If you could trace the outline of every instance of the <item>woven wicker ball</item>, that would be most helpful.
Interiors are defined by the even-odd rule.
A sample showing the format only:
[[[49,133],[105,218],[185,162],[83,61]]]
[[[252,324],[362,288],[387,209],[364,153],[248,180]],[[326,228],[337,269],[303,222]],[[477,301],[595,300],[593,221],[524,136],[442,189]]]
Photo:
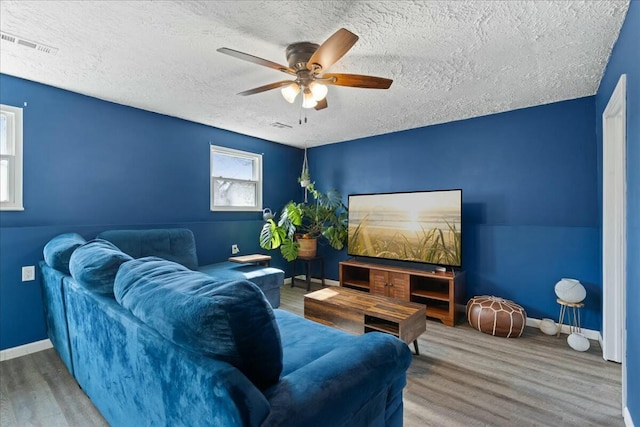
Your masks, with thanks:
[[[466,310],[469,323],[474,328],[482,332],[496,336],[505,337],[519,337],[523,333],[526,321],[526,313],[523,307],[509,300],[493,296],[476,296],[469,300]]]

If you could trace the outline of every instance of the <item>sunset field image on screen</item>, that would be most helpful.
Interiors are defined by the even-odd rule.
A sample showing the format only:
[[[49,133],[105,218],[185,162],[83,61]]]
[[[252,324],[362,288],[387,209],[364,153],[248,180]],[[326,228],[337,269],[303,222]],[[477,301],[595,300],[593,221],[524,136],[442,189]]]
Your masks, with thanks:
[[[349,204],[348,251],[349,255],[390,259],[451,266],[461,266],[461,222],[462,190],[457,190],[419,192],[349,195]]]

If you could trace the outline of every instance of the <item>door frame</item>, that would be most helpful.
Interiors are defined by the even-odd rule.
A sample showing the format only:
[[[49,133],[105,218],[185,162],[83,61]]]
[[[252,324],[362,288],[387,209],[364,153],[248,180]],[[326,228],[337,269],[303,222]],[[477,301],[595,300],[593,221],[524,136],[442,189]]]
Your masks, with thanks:
[[[603,196],[602,243],[603,314],[603,359],[622,363],[622,408],[626,407],[627,398],[626,379],[626,75],[622,73],[602,115],[603,141],[603,174],[602,178]]]

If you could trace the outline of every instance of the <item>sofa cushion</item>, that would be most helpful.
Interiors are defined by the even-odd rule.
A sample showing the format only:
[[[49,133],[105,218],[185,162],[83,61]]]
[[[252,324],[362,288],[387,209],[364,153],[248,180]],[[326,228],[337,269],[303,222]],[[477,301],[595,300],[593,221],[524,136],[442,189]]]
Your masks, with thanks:
[[[64,233],[53,238],[44,246],[43,253],[45,262],[51,267],[65,274],[70,274],[69,267],[69,263],[72,253],[87,241],[80,235],[76,233]]]
[[[132,259],[131,257],[120,250],[110,242],[100,239],[95,239],[86,243],[75,250],[71,256],[69,267],[72,277],[89,289],[102,294],[113,295],[113,285],[116,274],[121,264]]]
[[[172,228],[170,229],[126,230],[111,230],[100,233],[97,237],[111,242],[123,251],[134,258],[138,258],[154,256],[181,264],[192,270],[197,269],[198,265],[194,235],[191,230],[183,228]]]
[[[191,351],[228,362],[238,368],[260,389],[264,389],[276,383],[282,370],[282,350],[279,331],[270,305],[256,285],[246,280],[228,281],[218,281],[208,275],[190,270],[178,264],[153,257],[128,261],[122,265],[115,279],[114,289],[116,300],[140,320],[156,330],[167,339]]]

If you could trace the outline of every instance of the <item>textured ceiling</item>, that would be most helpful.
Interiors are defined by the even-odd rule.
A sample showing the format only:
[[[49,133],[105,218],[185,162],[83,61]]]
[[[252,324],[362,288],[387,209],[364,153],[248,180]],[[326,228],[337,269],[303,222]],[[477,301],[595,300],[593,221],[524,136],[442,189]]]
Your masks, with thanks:
[[[0,1],[1,31],[59,49],[54,55],[2,40],[0,52],[0,72],[100,98],[302,148],[332,143],[586,96],[595,94],[628,7],[628,1],[194,1]],[[301,105],[286,103],[278,89],[246,97],[236,96],[237,92],[288,78],[285,74],[215,52],[218,47],[228,47],[286,65],[285,50],[289,43],[304,41],[321,43],[342,26],[361,37],[354,47],[328,71],[381,76],[395,80],[389,91],[330,86],[327,110],[302,110],[308,121],[300,125]],[[282,128],[273,126],[275,122],[291,126]]]

